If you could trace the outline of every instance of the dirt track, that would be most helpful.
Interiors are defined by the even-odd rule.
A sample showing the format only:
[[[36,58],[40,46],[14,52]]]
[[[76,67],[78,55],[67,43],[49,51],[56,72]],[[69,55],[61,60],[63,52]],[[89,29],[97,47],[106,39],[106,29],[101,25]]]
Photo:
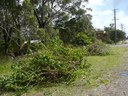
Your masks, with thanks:
[[[110,80],[110,83],[106,85],[102,85],[99,87],[90,91],[88,96],[128,96],[128,52],[126,52],[123,56],[123,60],[122,64],[123,63],[119,69],[115,71],[112,72],[111,76],[116,78],[117,79]],[[128,47],[128,45],[123,45],[126,47]]]

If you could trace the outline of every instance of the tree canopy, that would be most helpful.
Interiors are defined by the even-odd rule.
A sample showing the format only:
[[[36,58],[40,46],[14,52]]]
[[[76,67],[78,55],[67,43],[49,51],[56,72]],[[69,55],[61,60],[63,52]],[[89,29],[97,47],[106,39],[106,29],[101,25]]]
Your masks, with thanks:
[[[91,9],[85,7],[85,5],[83,5],[89,1],[87,0],[23,0],[23,3],[19,0],[1,0],[0,3],[0,34],[1,38],[0,39],[1,53],[3,54],[7,54],[16,53],[17,55],[21,55],[21,51],[25,44],[23,43],[28,40],[28,47],[26,48],[29,48],[30,43],[30,40],[40,40],[44,43],[49,41],[51,39],[58,35],[65,42],[70,42],[77,33],[82,32],[88,35],[88,36],[92,36],[93,31],[93,27],[91,21],[91,15],[87,14],[86,11]]]

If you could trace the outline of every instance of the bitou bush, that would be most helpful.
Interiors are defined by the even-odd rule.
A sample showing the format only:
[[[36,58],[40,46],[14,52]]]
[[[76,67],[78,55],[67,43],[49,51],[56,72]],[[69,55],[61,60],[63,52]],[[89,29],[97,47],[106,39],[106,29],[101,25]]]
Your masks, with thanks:
[[[92,43],[92,40],[85,34],[81,32],[79,32],[79,34],[78,32],[74,38],[73,37],[72,43],[75,45],[84,46]]]
[[[87,49],[89,53],[89,55],[97,55],[102,56],[110,54],[110,47],[101,41],[100,40],[96,40],[93,44],[87,46]]]
[[[12,90],[17,91],[24,90],[31,86],[36,86],[36,85],[49,82],[54,83],[71,82],[72,82],[82,74],[81,72],[86,71],[86,73],[89,72],[90,64],[87,64],[85,59],[82,58],[85,56],[85,53],[79,49],[75,48],[64,48],[60,50],[59,48],[56,49],[58,53],[57,53],[52,50],[53,51],[47,50],[45,50],[47,52],[41,52],[36,55],[31,59],[28,61],[24,61],[22,60],[17,62],[12,66],[13,72],[14,73],[10,76],[5,76],[0,79],[0,86],[4,89],[8,90]],[[81,70],[83,71],[80,71]]]

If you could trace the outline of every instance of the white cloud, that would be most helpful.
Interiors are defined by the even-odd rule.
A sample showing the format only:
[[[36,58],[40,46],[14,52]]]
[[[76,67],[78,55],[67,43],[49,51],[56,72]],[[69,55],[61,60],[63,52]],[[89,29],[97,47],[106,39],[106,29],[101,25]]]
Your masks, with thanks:
[[[118,13],[118,17],[116,17],[120,20],[117,20],[118,26],[117,26],[120,30],[121,28],[121,24],[125,25],[124,26],[124,29],[127,33],[128,36],[128,28],[127,30],[128,26],[128,17],[123,11],[119,11]]]
[[[104,0],[89,0],[90,7],[91,6],[95,7],[93,6],[99,6],[104,5],[104,1],[103,3]]]
[[[89,0],[89,4],[86,6],[92,8],[93,11],[90,13],[93,17],[92,20],[93,25],[95,28],[99,28],[103,29],[105,25],[106,26],[110,26],[108,25],[114,22],[113,17],[114,19],[114,16],[113,7],[112,7],[114,4],[118,4],[119,3],[119,0],[118,1],[118,2],[113,1],[115,2],[114,3],[110,0],[94,0],[96,1],[92,0]],[[125,15],[127,14],[123,11],[125,10],[118,10],[117,13],[117,18],[120,20],[117,20],[117,28],[120,29],[121,29],[121,24],[123,24],[125,28],[125,30],[128,36],[128,28],[127,30],[128,26],[128,15]],[[110,7],[108,7],[109,5]]]
[[[104,26],[108,25],[107,26],[111,23],[112,23],[112,15],[113,15],[111,10],[98,10],[100,11],[92,12],[93,17],[92,20],[94,27],[103,29],[104,27]],[[110,15],[111,15],[111,16],[110,17]]]

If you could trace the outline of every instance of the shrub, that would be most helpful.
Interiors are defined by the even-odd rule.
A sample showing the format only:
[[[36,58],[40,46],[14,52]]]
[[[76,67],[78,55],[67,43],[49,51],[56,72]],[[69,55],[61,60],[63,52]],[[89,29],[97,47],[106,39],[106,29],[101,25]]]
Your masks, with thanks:
[[[87,54],[86,50],[80,48],[70,48],[58,47],[57,49],[51,50],[43,50],[28,61],[19,61],[15,63],[12,67],[13,71],[13,73],[10,77],[6,76],[0,79],[0,86],[5,89],[8,90],[12,90],[16,91],[23,90],[31,86],[37,85],[43,83],[51,82],[52,83],[71,82],[72,82],[75,80],[82,74],[89,72],[90,64],[87,64],[85,59],[82,58]],[[84,50],[84,52],[82,51]]]
[[[85,34],[81,32],[82,33],[78,33],[74,38],[72,41],[73,44],[83,46],[83,45],[87,45],[92,43],[92,40]]]
[[[109,46],[102,42],[103,41],[98,40],[97,39],[94,43],[88,46],[87,45],[87,49],[89,53],[89,55],[100,55],[101,56],[110,54],[110,50]]]

